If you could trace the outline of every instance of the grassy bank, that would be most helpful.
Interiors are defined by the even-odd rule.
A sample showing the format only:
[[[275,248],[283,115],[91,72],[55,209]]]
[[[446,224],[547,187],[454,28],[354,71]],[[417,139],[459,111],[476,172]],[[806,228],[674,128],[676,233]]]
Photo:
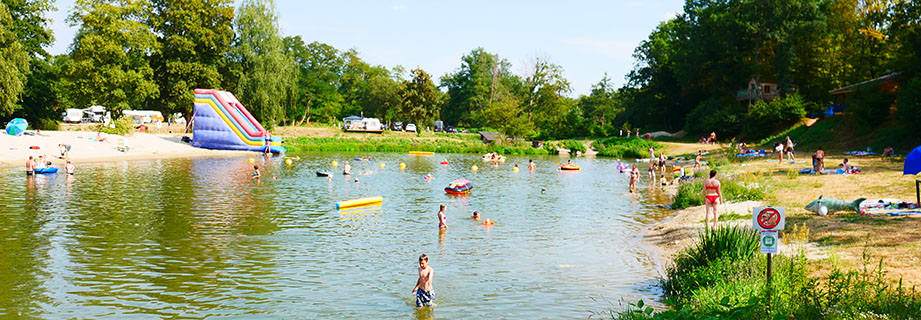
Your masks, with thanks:
[[[651,146],[658,150],[662,148],[662,144],[654,141],[650,141],[638,138],[610,137],[596,140],[592,143],[592,147],[598,151],[598,156],[622,158],[646,158],[649,154],[648,150]]]
[[[763,179],[755,175],[748,174],[727,178],[720,178],[721,188],[724,201],[731,202],[737,202],[753,200],[763,200],[767,194],[763,183]],[[672,209],[681,209],[690,207],[703,205],[703,179],[698,179],[693,181],[681,184],[673,200]],[[699,173],[706,173],[704,170]]]
[[[656,311],[640,302],[631,305],[627,310],[612,313],[611,319],[917,319],[921,314],[921,294],[913,288],[904,288],[900,282],[886,281],[882,261],[874,262],[865,251],[861,267],[848,270],[833,268],[823,276],[810,276],[811,262],[806,260],[802,245],[808,238],[808,228],[798,228],[784,237],[785,244],[799,249],[791,257],[776,255],[773,264],[773,276],[770,285],[765,279],[767,265],[765,255],[757,253],[759,238],[755,230],[739,226],[719,228],[700,234],[696,243],[682,250],[666,270],[666,278],[660,283],[666,294],[667,310]]]
[[[533,148],[529,145],[520,143],[492,144],[484,144],[475,135],[427,135],[423,136],[403,135],[393,136],[387,135],[370,137],[366,135],[361,137],[338,136],[332,137],[292,137],[285,140],[285,146],[289,152],[328,151],[361,152],[394,152],[425,151],[441,153],[459,153],[482,154],[490,152],[497,152],[501,154],[520,155],[543,155],[548,154],[549,150]]]

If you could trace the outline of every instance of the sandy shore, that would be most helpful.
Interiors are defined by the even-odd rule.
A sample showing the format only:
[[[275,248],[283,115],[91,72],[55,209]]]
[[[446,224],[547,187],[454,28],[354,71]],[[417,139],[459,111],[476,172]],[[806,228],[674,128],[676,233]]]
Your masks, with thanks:
[[[669,264],[676,253],[693,242],[697,238],[697,234],[704,230],[705,206],[697,206],[675,211],[672,216],[652,226],[644,236],[644,240],[657,251],[661,265],[665,266]],[[764,206],[764,202],[756,201],[746,201],[739,203],[727,203],[719,207],[719,214],[735,213],[741,215],[750,214],[753,207]],[[732,220],[719,222],[719,225],[751,225],[751,220]]]
[[[176,135],[161,135],[138,133],[129,136],[107,135],[104,142],[96,142],[96,133],[83,131],[42,131],[40,135],[28,135],[12,136],[0,133],[0,167],[23,166],[29,156],[48,155],[56,166],[64,164],[64,160],[59,158],[60,154],[59,144],[67,144],[71,146],[69,157],[75,164],[122,160],[132,160],[192,157],[244,156],[254,153],[242,151],[222,151],[197,148],[181,141],[181,137]],[[126,146],[131,149],[125,152],[119,151],[119,146]]]

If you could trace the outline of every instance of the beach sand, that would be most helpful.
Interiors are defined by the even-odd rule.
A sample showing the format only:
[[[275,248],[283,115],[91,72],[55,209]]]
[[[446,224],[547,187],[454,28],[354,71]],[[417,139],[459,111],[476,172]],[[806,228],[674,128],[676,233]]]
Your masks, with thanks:
[[[187,143],[183,143],[180,136],[167,134],[159,135],[143,133],[136,133],[127,137],[116,135],[105,135],[106,142],[95,142],[97,133],[87,131],[41,131],[41,135],[28,135],[12,136],[0,133],[0,167],[22,166],[24,171],[24,162],[31,156],[47,155],[55,166],[63,165],[65,161],[59,158],[60,154],[60,149],[58,145],[62,143],[72,145],[68,156],[75,164],[121,160],[132,160],[195,157],[246,156],[254,152],[240,151],[209,150],[194,147]],[[130,151],[122,152],[117,149],[122,145],[130,147]],[[39,149],[29,149],[35,145]]]

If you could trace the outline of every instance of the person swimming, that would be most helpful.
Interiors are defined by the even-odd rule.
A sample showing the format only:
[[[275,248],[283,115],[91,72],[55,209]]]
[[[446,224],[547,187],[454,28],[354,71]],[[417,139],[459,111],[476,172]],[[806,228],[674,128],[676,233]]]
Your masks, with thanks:
[[[480,220],[480,216],[478,211],[474,211],[472,216],[470,217],[474,220],[478,221]]]

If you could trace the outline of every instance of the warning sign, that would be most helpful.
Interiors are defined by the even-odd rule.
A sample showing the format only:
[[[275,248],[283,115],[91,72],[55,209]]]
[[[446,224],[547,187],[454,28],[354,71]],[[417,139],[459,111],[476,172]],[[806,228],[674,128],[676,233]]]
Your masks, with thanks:
[[[753,228],[760,230],[783,230],[785,222],[785,208],[781,207],[755,207],[753,210]]]
[[[768,231],[761,231],[761,253],[767,253],[774,254],[778,253],[779,242],[778,239],[778,231],[774,230]]]

